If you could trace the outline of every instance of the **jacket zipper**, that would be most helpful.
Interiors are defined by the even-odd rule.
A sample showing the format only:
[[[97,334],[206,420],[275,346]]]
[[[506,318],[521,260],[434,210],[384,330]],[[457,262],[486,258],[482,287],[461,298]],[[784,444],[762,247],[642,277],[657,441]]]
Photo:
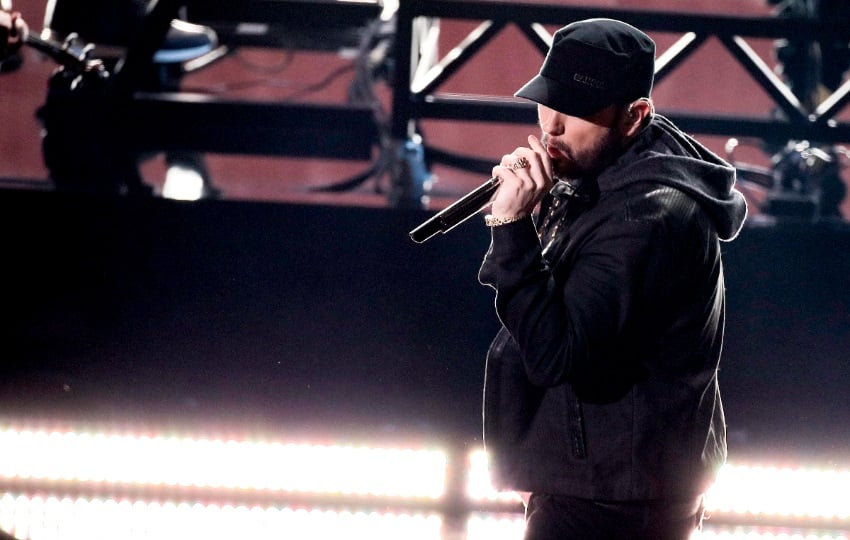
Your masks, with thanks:
[[[571,203],[576,191],[572,184],[562,181],[557,186],[562,188],[559,194],[564,197],[562,198],[555,194],[548,207],[544,209],[546,216],[541,225],[538,235],[543,244],[543,252],[544,258],[550,259],[549,264],[555,267],[554,261],[564,253],[553,253],[556,236],[560,227],[567,222],[567,218],[576,205]],[[567,413],[569,428],[570,445],[574,459],[586,459],[587,455],[585,436],[585,428],[582,407],[577,397],[570,389],[567,393]],[[561,230],[561,236],[557,237],[559,242],[558,248],[563,251],[565,244],[568,240],[568,234],[567,230]],[[559,207],[563,204],[563,209]]]
[[[587,453],[585,434],[585,425],[583,412],[581,404],[577,397],[571,392],[569,392],[568,401],[568,406],[570,407],[569,422],[570,422],[569,431],[573,456],[577,459],[586,459]]]

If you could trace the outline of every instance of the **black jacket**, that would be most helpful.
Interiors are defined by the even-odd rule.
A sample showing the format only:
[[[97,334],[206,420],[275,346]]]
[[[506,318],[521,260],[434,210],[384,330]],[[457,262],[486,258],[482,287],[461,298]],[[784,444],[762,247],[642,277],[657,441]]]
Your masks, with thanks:
[[[584,179],[576,193],[549,194],[542,202],[537,226],[531,218],[493,228],[491,245],[480,271],[480,281],[496,289],[496,309],[503,326],[488,352],[484,398],[484,436],[495,484],[502,489],[555,493],[611,501],[690,497],[705,490],[726,458],[725,426],[717,379],[724,325],[724,285],[719,241],[735,238],[747,214],[744,199],[734,187],[735,169],[658,115],[615,164],[593,179]]]

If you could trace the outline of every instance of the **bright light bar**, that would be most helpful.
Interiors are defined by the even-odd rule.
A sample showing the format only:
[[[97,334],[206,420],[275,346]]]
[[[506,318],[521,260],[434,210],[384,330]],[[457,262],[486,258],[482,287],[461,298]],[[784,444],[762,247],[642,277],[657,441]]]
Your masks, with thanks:
[[[815,532],[763,526],[759,527],[714,527],[709,521],[704,522],[703,530],[696,531],[691,535],[690,540],[848,540],[847,536],[838,532],[829,533],[821,531]],[[467,535],[465,540],[522,540],[525,527],[524,518],[519,516],[479,514],[470,518],[467,523]]]
[[[472,500],[487,501],[519,502],[522,500],[516,492],[502,492],[496,491],[492,485],[488,470],[488,458],[485,450],[477,450],[470,453],[469,458],[469,470],[467,488],[468,495]]]
[[[850,519],[850,471],[838,471],[725,465],[721,470],[716,483],[706,496],[706,509],[715,512],[842,520]],[[513,493],[499,493],[493,489],[487,469],[487,457],[483,451],[475,451],[470,456],[469,482],[467,488],[469,496],[476,501],[515,501],[519,498]]]
[[[467,525],[467,533],[466,540],[522,540],[525,529],[525,522],[523,516],[510,516],[498,515],[494,516],[486,515],[475,515],[468,520]]]
[[[0,478],[114,483],[119,484],[290,491],[312,493],[437,499],[442,496],[445,486],[447,457],[444,452],[432,450],[388,449],[362,447],[182,439],[178,438],[117,436],[35,431],[0,430],[0,446],[3,450],[3,458],[0,462]]]
[[[707,526],[705,530],[697,532],[691,537],[691,540],[847,540],[846,536],[839,533],[835,534],[823,533],[784,531],[768,531],[767,528],[756,528],[738,527],[728,530],[721,529],[717,530],[709,529]]]
[[[34,540],[183,540],[190,538],[218,539],[249,538],[253,540],[303,540],[335,540],[339,538],[366,538],[378,540],[440,540],[442,520],[435,515],[344,512],[285,508],[162,503],[106,499],[35,498],[6,496],[0,498],[0,528],[16,537]]]
[[[738,466],[727,465],[722,468],[715,484],[707,494],[706,508],[718,512],[784,516],[799,518],[850,519],[850,471]]]

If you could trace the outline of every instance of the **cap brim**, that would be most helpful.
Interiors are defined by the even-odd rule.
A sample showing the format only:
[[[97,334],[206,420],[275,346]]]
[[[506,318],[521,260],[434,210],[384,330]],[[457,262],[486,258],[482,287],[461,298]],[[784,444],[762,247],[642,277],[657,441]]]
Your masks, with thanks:
[[[570,116],[583,117],[589,116],[600,111],[610,104],[583,88],[566,85],[542,75],[537,75],[517,91],[514,95],[533,101],[554,110]]]

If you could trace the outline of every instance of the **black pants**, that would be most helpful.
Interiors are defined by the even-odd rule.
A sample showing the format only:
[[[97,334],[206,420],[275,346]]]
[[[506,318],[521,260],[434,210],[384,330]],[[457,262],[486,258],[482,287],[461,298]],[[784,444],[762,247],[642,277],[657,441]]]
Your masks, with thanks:
[[[544,494],[532,494],[526,510],[526,529],[524,540],[687,540],[695,530],[701,526],[703,511],[702,496],[695,500],[619,502],[594,501],[572,497]]]

